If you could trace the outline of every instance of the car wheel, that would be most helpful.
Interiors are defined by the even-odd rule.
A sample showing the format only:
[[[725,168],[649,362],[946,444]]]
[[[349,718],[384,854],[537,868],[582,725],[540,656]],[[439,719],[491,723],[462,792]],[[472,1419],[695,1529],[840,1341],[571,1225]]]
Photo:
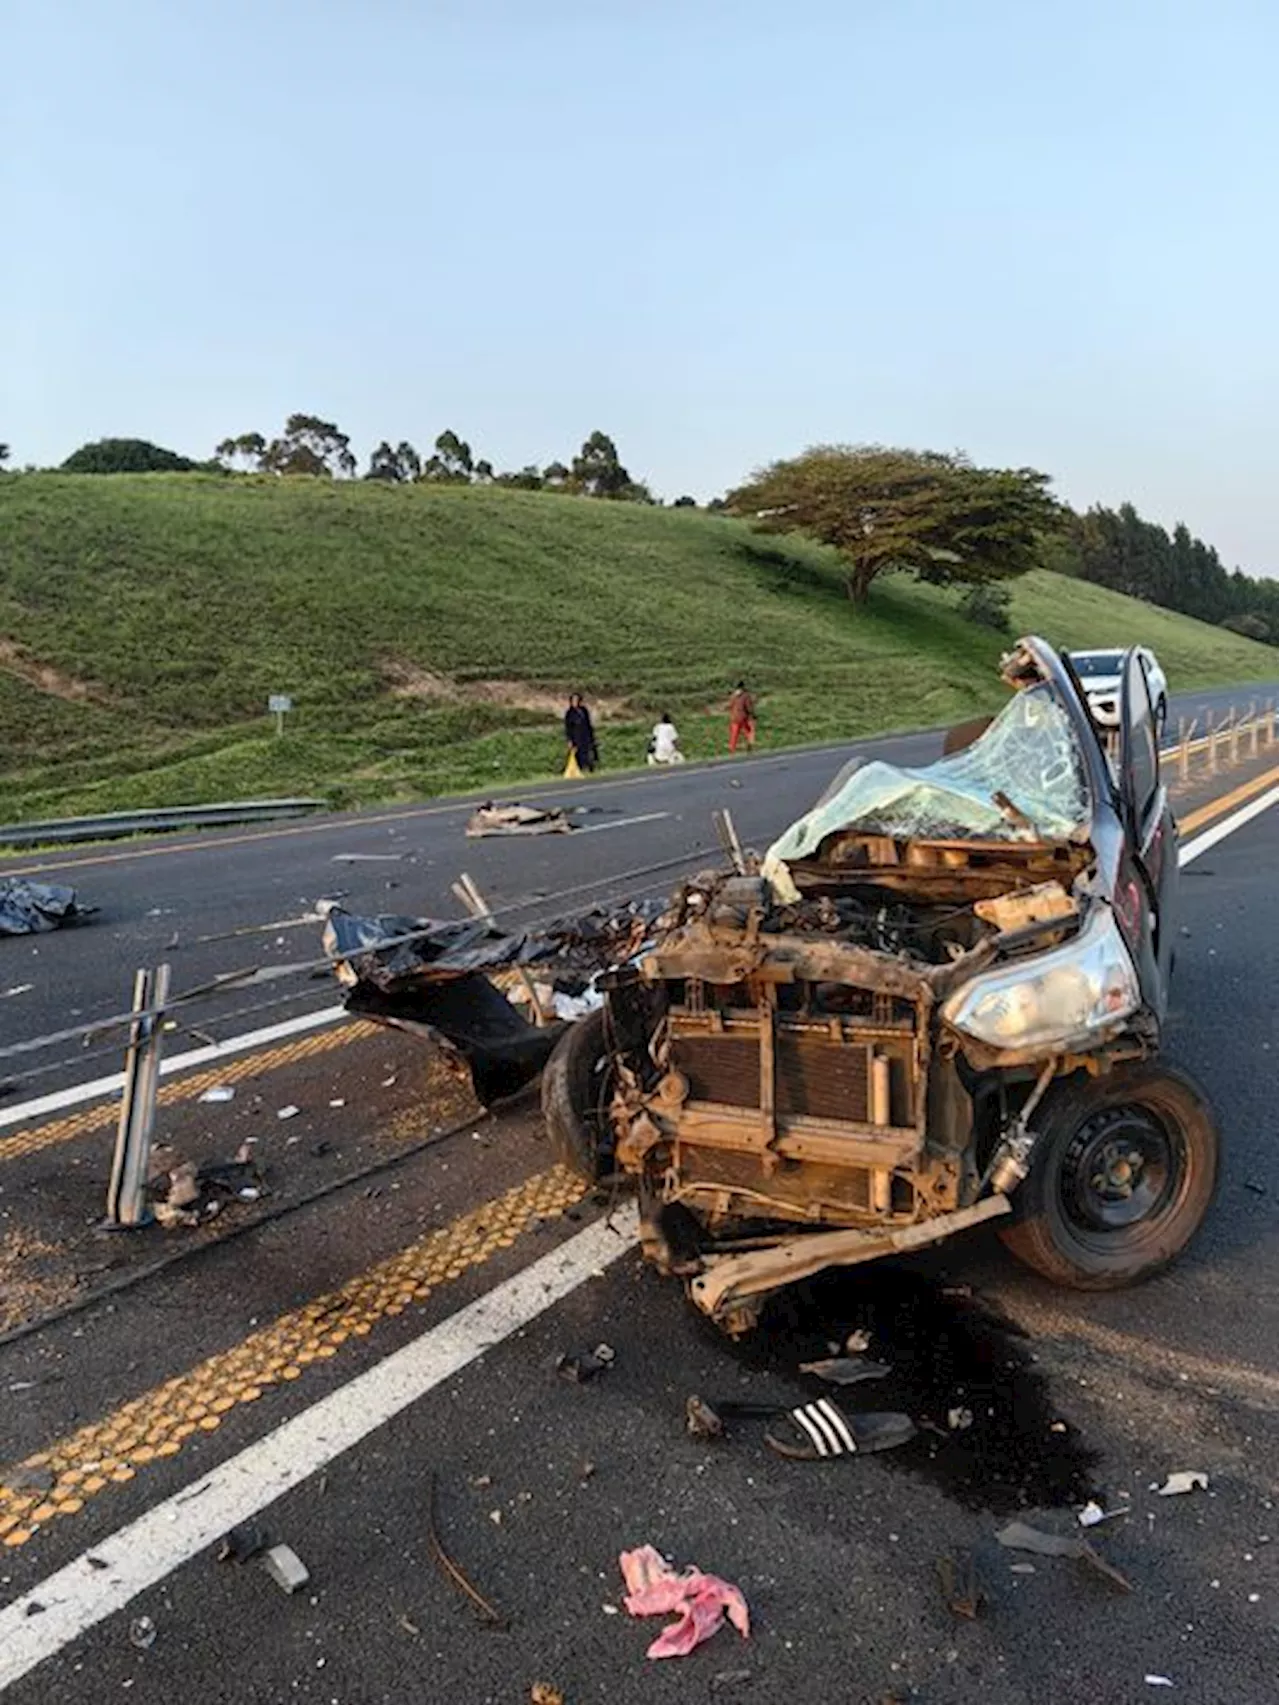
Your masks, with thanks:
[[[607,1112],[613,1092],[613,1077],[606,1032],[607,1008],[601,1008],[572,1023],[558,1042],[543,1071],[541,1096],[544,1118],[558,1161],[592,1183],[611,1171],[613,1160],[613,1136]]]
[[[1101,1078],[1071,1078],[1047,1096],[1031,1125],[1038,1135],[1030,1173],[1013,1195],[1015,1220],[999,1228],[1002,1240],[1021,1261],[1054,1282],[1077,1289],[1102,1290],[1138,1283],[1179,1255],[1198,1229],[1213,1198],[1218,1175],[1219,1140],[1211,1109],[1193,1079],[1158,1060],[1118,1067]]]

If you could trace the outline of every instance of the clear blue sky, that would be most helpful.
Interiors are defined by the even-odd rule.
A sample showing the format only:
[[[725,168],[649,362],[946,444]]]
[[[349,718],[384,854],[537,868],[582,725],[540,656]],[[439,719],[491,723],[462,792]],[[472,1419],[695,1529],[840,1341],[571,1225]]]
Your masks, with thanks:
[[[1276,6],[1269,0],[820,0],[792,10],[772,0],[218,0],[7,0],[0,147],[6,258],[0,273],[0,430],[18,464],[56,462],[89,437],[136,434],[202,456],[225,434],[275,430],[295,408],[337,420],[363,458],[380,437],[426,445],[447,425],[501,467],[568,456],[594,427],[612,433],[629,468],[666,496],[716,494],[759,463],[818,441],[871,441],[967,451],[981,461],[1043,467],[1073,503],[1133,501],[1154,520],[1184,520],[1235,565],[1275,572],[1277,493]]]

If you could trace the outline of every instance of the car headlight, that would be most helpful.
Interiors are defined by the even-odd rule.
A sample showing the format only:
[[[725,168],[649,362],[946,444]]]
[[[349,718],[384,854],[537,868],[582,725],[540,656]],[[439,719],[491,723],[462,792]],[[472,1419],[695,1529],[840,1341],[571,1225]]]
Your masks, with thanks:
[[[977,976],[950,996],[941,1009],[942,1019],[956,1029],[997,1049],[1019,1049],[1042,1044],[1067,1045],[1132,1014],[1140,1004],[1141,992],[1133,962],[1110,909],[1101,905],[1076,938],[1066,945]]]

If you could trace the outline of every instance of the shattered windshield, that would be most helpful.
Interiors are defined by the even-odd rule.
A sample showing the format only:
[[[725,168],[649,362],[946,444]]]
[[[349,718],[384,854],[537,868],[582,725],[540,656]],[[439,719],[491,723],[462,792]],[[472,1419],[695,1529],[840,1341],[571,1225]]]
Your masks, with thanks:
[[[901,838],[936,839],[992,838],[1014,841],[1066,839],[1089,814],[1089,796],[1082,759],[1069,718],[1047,684],[1019,691],[977,742],[965,750],[919,769],[906,769],[875,760],[862,766],[782,835],[769,851],[766,866],[811,858],[830,834],[851,828]]]

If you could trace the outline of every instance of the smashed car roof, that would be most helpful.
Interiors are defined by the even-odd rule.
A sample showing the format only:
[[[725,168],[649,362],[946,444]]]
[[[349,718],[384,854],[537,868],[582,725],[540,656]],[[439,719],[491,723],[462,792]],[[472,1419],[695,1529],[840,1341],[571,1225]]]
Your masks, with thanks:
[[[840,785],[782,835],[769,850],[765,864],[766,875],[783,865],[814,857],[830,835],[854,830],[906,839],[1068,840],[1089,816],[1089,794],[1084,765],[1069,718],[1049,685],[1041,683],[1020,690],[981,737],[965,750],[921,768],[905,768],[879,761],[855,766]]]

